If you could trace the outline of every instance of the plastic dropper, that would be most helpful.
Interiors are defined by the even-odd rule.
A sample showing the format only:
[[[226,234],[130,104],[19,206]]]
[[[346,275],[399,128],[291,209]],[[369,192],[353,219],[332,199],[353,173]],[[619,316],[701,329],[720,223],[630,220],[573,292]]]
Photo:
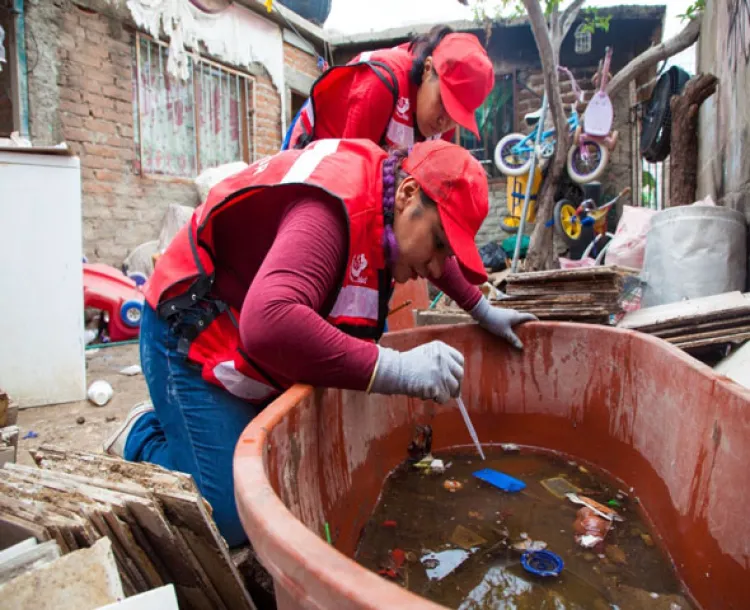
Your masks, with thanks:
[[[456,399],[458,406],[470,435],[482,460],[486,459],[480,444],[477,434],[461,397],[459,395]]]

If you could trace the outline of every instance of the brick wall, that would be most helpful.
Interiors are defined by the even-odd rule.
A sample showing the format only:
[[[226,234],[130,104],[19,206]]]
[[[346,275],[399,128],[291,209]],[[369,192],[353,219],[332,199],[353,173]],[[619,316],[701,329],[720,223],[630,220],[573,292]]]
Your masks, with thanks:
[[[79,8],[69,0],[29,0],[26,22],[38,47],[39,60],[29,79],[31,132],[37,143],[55,143],[64,139],[81,161],[83,193],[83,224],[84,252],[89,259],[119,266],[127,255],[141,243],[157,238],[165,210],[172,203],[193,206],[198,203],[197,191],[191,179],[142,176],[134,169],[136,146],[134,137],[133,96],[134,31],[122,25],[122,20],[99,11]],[[255,158],[278,152],[281,142],[280,96],[266,73],[255,76]]]
[[[284,62],[285,66],[293,69],[314,79],[318,77],[320,73],[317,67],[317,58],[291,44],[284,42]]]
[[[255,136],[256,154],[255,159],[277,153],[281,147],[281,114],[280,97],[268,76],[256,77],[255,110],[255,121],[256,132]]]
[[[81,161],[83,196],[83,225],[84,253],[90,259],[119,266],[127,255],[139,244],[157,238],[163,214],[170,203],[193,205],[197,204],[197,193],[192,181],[148,178],[136,174],[133,167],[136,149],[133,129],[132,80],[134,35],[127,29],[115,26],[102,15],[81,9],[70,3],[62,3],[59,13],[57,40],[36,36],[37,44],[57,46],[57,89],[53,95],[49,88],[50,83],[30,78],[30,114],[32,122],[39,123],[51,98],[57,98],[57,135],[66,142]],[[27,14],[28,27],[42,29],[41,20],[49,16],[40,9]],[[31,132],[38,134],[41,128],[37,123]]]

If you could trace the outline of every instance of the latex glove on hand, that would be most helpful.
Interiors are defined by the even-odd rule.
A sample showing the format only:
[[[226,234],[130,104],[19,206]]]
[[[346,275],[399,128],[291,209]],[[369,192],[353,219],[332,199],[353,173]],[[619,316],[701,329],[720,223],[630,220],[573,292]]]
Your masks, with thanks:
[[[513,327],[524,322],[539,320],[534,314],[527,313],[523,313],[510,309],[492,306],[486,298],[481,298],[477,304],[469,313],[483,328],[495,335],[505,339],[519,350],[523,349],[523,344],[513,331]]]
[[[464,374],[464,357],[459,351],[440,341],[433,341],[403,353],[395,350],[378,346],[379,357],[371,384],[368,391],[381,394],[400,394],[444,403],[460,394],[460,389]]]

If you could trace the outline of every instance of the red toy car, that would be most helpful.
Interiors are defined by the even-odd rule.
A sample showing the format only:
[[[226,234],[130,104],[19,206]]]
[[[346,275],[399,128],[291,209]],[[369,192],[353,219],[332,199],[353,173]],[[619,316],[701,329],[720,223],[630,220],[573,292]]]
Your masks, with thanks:
[[[105,264],[83,262],[84,307],[98,309],[104,311],[108,320],[106,331],[109,340],[114,342],[131,339],[138,337],[140,328],[144,299],[143,295],[135,281],[115,268]]]

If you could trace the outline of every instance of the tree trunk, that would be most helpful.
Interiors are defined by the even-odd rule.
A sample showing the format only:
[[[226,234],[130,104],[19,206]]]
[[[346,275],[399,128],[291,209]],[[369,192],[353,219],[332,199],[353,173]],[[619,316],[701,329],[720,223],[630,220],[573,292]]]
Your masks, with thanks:
[[[564,14],[561,20],[558,7],[554,8],[550,21],[553,31],[549,30],[540,2],[536,0],[523,0],[541,59],[545,88],[556,134],[556,145],[549,169],[536,201],[536,222],[531,238],[525,265],[525,271],[548,269],[554,267],[553,229],[546,225],[552,218],[557,190],[567,158],[567,154],[570,144],[565,112],[560,91],[558,68],[560,45],[585,0],[576,0]]]
[[[695,43],[700,34],[701,24],[701,15],[691,20],[682,31],[670,39],[648,49],[632,60],[616,74],[607,86],[606,91],[610,98],[614,98],[618,92],[641,74],[658,63],[682,51]]]
[[[698,153],[698,114],[701,104],[716,91],[718,80],[713,74],[701,74],[692,78],[687,84],[681,95],[672,96],[670,106],[672,115],[671,134],[670,181],[670,205],[675,206],[692,204],[695,200],[697,185]]]

